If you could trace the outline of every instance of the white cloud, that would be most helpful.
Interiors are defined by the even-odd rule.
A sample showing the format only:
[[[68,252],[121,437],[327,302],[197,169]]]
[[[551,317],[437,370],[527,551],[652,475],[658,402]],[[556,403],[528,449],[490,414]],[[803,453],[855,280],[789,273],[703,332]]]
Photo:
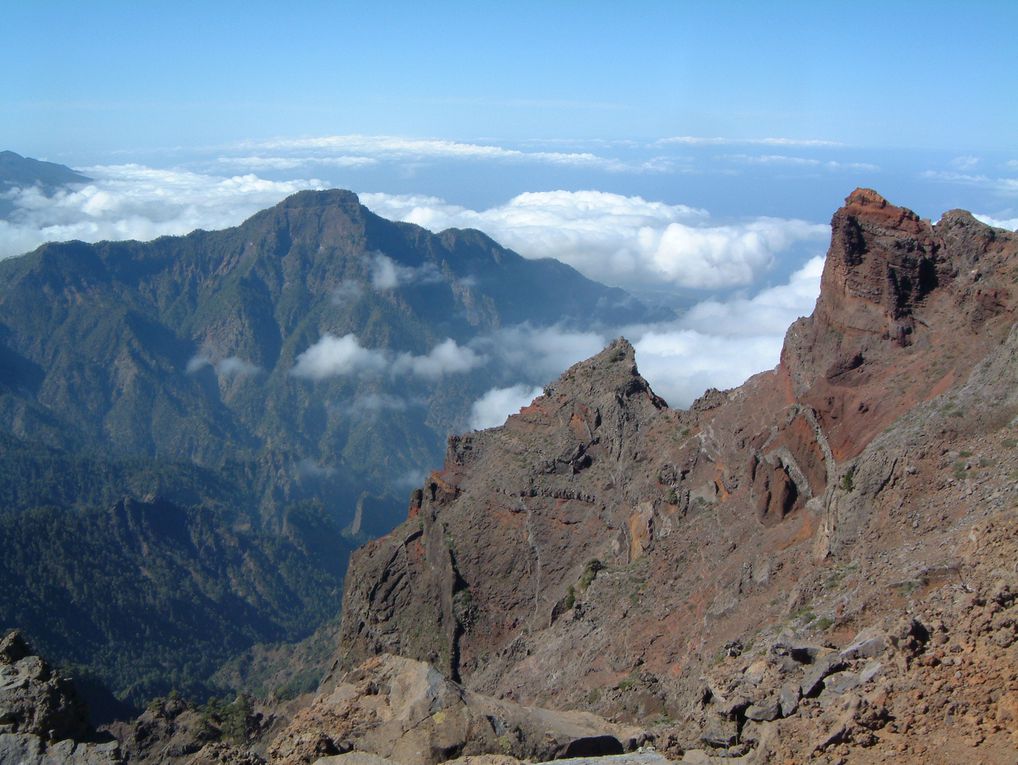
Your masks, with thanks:
[[[733,154],[729,155],[723,155],[723,159],[746,164],[773,165],[783,165],[816,167],[821,165],[823,161],[813,158],[809,158],[770,154],[760,155],[738,154]]]
[[[1018,178],[992,177],[985,175],[975,175],[951,171],[927,170],[920,175],[924,178],[934,180],[986,188],[1005,194],[1018,194]]]
[[[198,355],[191,358],[187,363],[185,370],[187,374],[193,374],[208,366],[212,366],[212,362],[207,357]]]
[[[1002,219],[995,218],[987,215],[979,214],[974,214],[974,217],[982,222],[994,227],[1007,229],[1014,231],[1018,231],[1018,218]]]
[[[377,254],[373,260],[371,276],[372,286],[377,290],[388,290],[393,289],[399,285],[399,277],[397,271],[397,266],[393,260],[382,254]]]
[[[483,364],[485,358],[469,348],[459,345],[450,338],[435,346],[428,354],[417,356],[407,353],[402,353],[396,356],[391,365],[392,373],[397,376],[409,373],[417,377],[434,381],[446,375],[467,372]]]
[[[235,377],[240,377],[253,375],[260,371],[258,366],[242,359],[236,356],[231,356],[221,360],[215,364],[216,371],[220,376]]]
[[[382,253],[375,253],[372,260],[371,269],[371,283],[373,288],[377,290],[391,290],[399,286],[413,283],[422,284],[439,282],[443,279],[441,273],[433,263],[424,263],[416,267],[401,265]]]
[[[389,373],[395,376],[410,375],[427,380],[434,381],[445,375],[467,372],[483,364],[486,359],[473,350],[459,345],[450,338],[436,345],[428,354],[416,355],[406,352],[395,354],[384,349],[369,349],[362,346],[353,333],[338,337],[327,333],[317,342],[299,355],[291,372],[295,376],[318,380],[339,376]]]
[[[479,211],[455,205],[435,197],[406,195],[364,194],[361,201],[383,216],[409,221],[433,230],[455,227],[481,229],[503,244],[530,258],[554,257],[573,266],[592,279],[624,287],[659,286],[665,282],[685,287],[708,288],[750,285],[769,269],[776,255],[800,242],[818,242],[829,236],[829,227],[798,220],[763,218],[723,225],[711,225],[707,212],[686,206],[647,201],[642,198],[595,191],[559,191],[524,193],[499,206]]]
[[[819,139],[771,138],[738,138],[694,136],[677,136],[660,139],[656,142],[661,145],[714,146],[739,145],[782,146],[809,147],[833,147],[842,146],[841,142]]]
[[[326,334],[317,342],[299,355],[291,372],[294,376],[320,380],[330,377],[368,373],[380,373],[388,367],[388,361],[384,351],[363,348],[355,334],[350,333],[342,337]]]
[[[545,383],[555,378],[571,365],[596,354],[606,345],[609,336],[591,331],[586,332],[567,330],[557,327],[534,327],[524,324],[502,328],[491,334],[475,339],[471,344],[485,354],[499,359],[506,368],[519,370],[525,381],[532,385]]]
[[[960,171],[965,171],[970,170],[977,166],[980,162],[980,158],[970,155],[964,155],[953,158],[950,162],[951,166]]]
[[[492,388],[471,405],[470,428],[478,430],[502,425],[509,415],[517,412],[523,407],[528,405],[543,392],[542,388],[520,384],[504,388]]]
[[[675,323],[628,330],[637,352],[637,360],[641,372],[655,390],[674,406],[687,406],[709,387],[728,388],[738,386],[753,374],[772,368],[777,364],[786,330],[794,320],[811,313],[817,296],[824,261],[822,257],[814,257],[792,275],[786,284],[766,289],[751,297],[738,297],[724,301],[710,300],[696,305]]]
[[[331,298],[333,305],[342,305],[346,303],[355,301],[360,298],[364,291],[363,285],[359,282],[348,280],[344,280],[333,291]]]
[[[880,166],[871,163],[855,162],[843,162],[832,160],[774,154],[727,154],[720,158],[741,164],[771,166],[783,166],[809,168],[834,172],[846,171],[867,172],[879,172]]]
[[[341,155],[320,157],[308,156],[303,157],[283,156],[225,156],[217,158],[217,164],[225,167],[245,169],[254,171],[265,170],[288,170],[311,165],[320,165],[341,168],[348,168],[372,166],[377,164],[378,160],[371,157]]]
[[[21,254],[49,241],[83,240],[88,242],[131,239],[149,240],[158,236],[186,234],[197,228],[216,229],[235,225],[256,212],[277,203],[284,197],[303,189],[327,187],[326,183],[316,179],[298,179],[286,181],[269,181],[252,174],[224,177],[179,170],[163,170],[130,164],[81,168],[94,180],[86,185],[62,189],[49,198],[36,188],[16,189],[6,194],[15,208],[6,221],[0,221],[0,258]]]
[[[251,376],[261,371],[259,366],[235,356],[227,357],[215,362],[205,355],[199,354],[190,359],[185,368],[186,374],[193,374],[206,367],[212,367],[218,376],[230,378]]]
[[[470,160],[522,162],[532,162],[562,166],[597,169],[612,172],[655,172],[667,170],[670,166],[667,161],[659,158],[635,162],[628,162],[587,152],[526,151],[490,143],[465,142],[443,139],[397,136],[352,134],[298,138],[282,138],[241,143],[240,150],[291,153],[301,160],[311,164],[322,162],[332,153],[338,153],[342,156],[379,161]]]

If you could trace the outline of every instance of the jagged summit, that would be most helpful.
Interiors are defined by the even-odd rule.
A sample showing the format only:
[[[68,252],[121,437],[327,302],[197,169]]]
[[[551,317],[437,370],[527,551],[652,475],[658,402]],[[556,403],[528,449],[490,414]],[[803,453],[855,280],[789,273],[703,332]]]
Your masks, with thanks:
[[[618,337],[595,356],[574,365],[564,372],[557,381],[546,387],[545,396],[563,399],[588,397],[592,395],[609,393],[616,396],[620,401],[642,393],[659,408],[667,405],[652,392],[648,383],[639,373],[636,362],[636,352],[631,343],[624,337]]]

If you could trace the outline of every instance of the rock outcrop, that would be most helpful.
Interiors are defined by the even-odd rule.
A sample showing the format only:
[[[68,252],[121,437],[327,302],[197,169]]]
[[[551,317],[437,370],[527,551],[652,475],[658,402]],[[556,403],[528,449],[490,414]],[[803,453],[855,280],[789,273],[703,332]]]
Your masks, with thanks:
[[[112,765],[121,762],[119,747],[115,740],[97,740],[88,723],[87,711],[72,682],[54,671],[43,659],[34,653],[18,631],[6,635],[0,643],[0,762],[21,765]]]
[[[327,677],[313,702],[299,713],[270,746],[271,762],[289,765],[304,765],[332,755],[359,752],[409,765],[435,765],[455,758],[500,755],[518,760],[540,761],[560,758],[620,754],[634,749],[646,740],[646,734],[635,727],[616,725],[587,712],[550,710],[524,706],[471,692],[442,676],[435,668],[421,661],[381,654],[340,677]]]
[[[339,663],[346,668],[384,651],[430,662],[471,690],[524,703],[578,709],[655,725],[660,745],[692,757],[845,757],[874,762],[893,755],[954,762],[981,750],[989,761],[1013,755],[1008,701],[1016,683],[1012,605],[998,605],[984,633],[966,629],[970,598],[990,603],[991,593],[1018,586],[1014,567],[1018,463],[1018,331],[1015,326],[1018,237],[954,210],[935,225],[867,190],[856,190],[833,218],[831,243],[815,312],[789,328],[779,366],[734,390],[709,392],[688,411],[670,411],[636,372],[633,349],[623,339],[574,368],[500,428],[450,438],[445,463],[413,496],[406,523],[355,554],[347,577]],[[991,677],[995,686],[949,709],[940,707],[936,732],[923,717],[924,682],[960,690]]]

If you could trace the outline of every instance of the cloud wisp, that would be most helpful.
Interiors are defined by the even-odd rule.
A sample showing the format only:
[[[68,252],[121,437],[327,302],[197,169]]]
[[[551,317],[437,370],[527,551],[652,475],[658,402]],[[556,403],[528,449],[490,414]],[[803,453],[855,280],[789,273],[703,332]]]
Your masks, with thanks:
[[[780,154],[726,154],[719,158],[739,164],[765,166],[783,166],[822,170],[830,172],[857,172],[874,173],[880,171],[880,167],[876,164],[861,162],[844,162],[832,160],[825,160],[809,157],[792,156]]]
[[[482,365],[487,360],[471,348],[460,346],[450,338],[438,344],[426,354],[415,355],[408,352],[394,353],[386,349],[370,349],[362,346],[356,335],[351,333],[340,337],[328,333],[299,355],[291,372],[292,376],[318,381],[334,377],[351,376],[376,376],[386,374],[396,377],[410,376],[433,382],[447,375],[467,372]]]
[[[245,156],[221,156],[217,161],[227,165],[252,168],[290,169],[306,165],[331,164],[341,167],[354,167],[383,162],[474,161],[530,163],[614,172],[662,172],[670,169],[671,164],[659,158],[629,161],[585,151],[554,151],[523,149],[491,143],[386,135],[349,134],[296,138],[281,138],[241,143],[238,148]]]
[[[375,253],[372,259],[371,268],[371,286],[376,290],[382,291],[395,289],[410,284],[428,284],[441,282],[443,278],[439,268],[431,263],[425,263],[419,266],[406,266],[398,263],[391,258],[382,253]]]
[[[205,355],[200,354],[191,358],[187,364],[185,370],[187,374],[193,374],[207,367],[211,367],[220,378],[240,378],[252,376],[262,371],[258,366],[237,356],[229,356],[216,361]]]
[[[922,173],[921,177],[935,181],[951,183],[987,189],[1008,196],[1018,195],[1018,178],[1008,177],[994,177],[983,174],[974,175],[966,172],[935,170],[927,170]]]
[[[822,147],[840,147],[845,145],[836,141],[820,139],[805,139],[782,137],[750,138],[738,138],[714,136],[674,136],[656,140],[657,145],[705,146],[736,146],[741,145],[756,146],[817,148]]]
[[[634,288],[670,284],[681,287],[708,289],[750,286],[772,267],[776,257],[799,243],[818,243],[828,235],[828,227],[799,220],[762,217],[734,223],[713,223],[705,211],[683,205],[674,205],[599,191],[558,191],[521,193],[502,205],[476,211],[435,197],[412,195],[362,194],[362,201],[381,215],[439,230],[451,227],[479,228],[527,258],[553,257],[570,264],[590,278],[612,285]]]

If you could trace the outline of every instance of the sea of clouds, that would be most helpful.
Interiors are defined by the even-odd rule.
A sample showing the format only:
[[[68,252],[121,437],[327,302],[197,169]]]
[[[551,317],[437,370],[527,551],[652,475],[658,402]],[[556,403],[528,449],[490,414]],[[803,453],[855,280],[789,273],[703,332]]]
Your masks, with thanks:
[[[496,362],[519,371],[517,382],[490,390],[472,405],[471,427],[493,426],[527,403],[568,366],[596,353],[616,336],[625,335],[635,346],[641,372],[672,405],[685,406],[709,387],[729,388],[776,364],[786,328],[798,317],[811,313],[818,290],[829,227],[814,220],[770,216],[716,217],[706,208],[593,189],[549,189],[513,194],[494,204],[471,206],[428,194],[361,193],[361,201],[380,215],[437,230],[453,227],[479,229],[527,258],[557,258],[590,278],[644,295],[680,295],[671,305],[693,305],[671,321],[640,326],[576,328],[511,326],[461,345],[447,339],[421,355],[363,346],[357,336],[323,336],[303,351],[291,373],[310,382],[337,375],[373,375],[381,381],[403,375],[428,384]],[[0,193],[8,214],[0,220],[0,259],[21,255],[48,241],[145,239],[232,226],[298,191],[331,187],[319,174],[407,169],[447,162],[598,171],[602,178],[658,177],[693,172],[709,151],[719,172],[738,172],[740,166],[785,168],[807,174],[880,173],[880,166],[846,157],[843,148],[830,142],[779,138],[739,139],[681,136],[658,140],[627,156],[630,145],[591,141],[587,149],[515,146],[390,136],[345,135],[252,142],[216,150],[205,160],[170,168],[132,163],[77,167],[92,181],[48,194],[37,188],[13,188]],[[927,183],[985,187],[1013,196],[1018,160],[998,169],[967,155],[919,176]],[[339,305],[366,290],[390,291],[442,277],[433,269],[408,267],[376,252],[365,282],[343,283],[333,297]],[[256,377],[263,371],[237,356],[215,359],[198,354],[188,371],[210,367],[221,377]],[[1011,230],[1018,226],[1010,207],[977,218]],[[366,414],[406,404],[381,394],[357,409]]]
[[[693,288],[724,296],[702,300],[673,322],[585,331],[517,326],[476,338],[466,347],[448,339],[421,355],[364,347],[355,335],[325,335],[301,353],[291,374],[312,381],[338,375],[408,376],[433,384],[446,375],[462,374],[495,360],[521,372],[517,383],[489,391],[472,406],[471,427],[492,426],[527,402],[569,365],[595,354],[614,337],[623,334],[635,344],[641,372],[672,405],[686,405],[708,387],[730,387],[776,363],[785,329],[796,317],[810,313],[817,291],[828,227],[803,220],[759,217],[717,223],[706,209],[593,190],[521,193],[496,206],[476,210],[427,195],[361,194],[362,202],[381,215],[438,230],[450,227],[479,228],[527,258],[554,257],[607,284],[632,288]],[[14,210],[0,225],[0,257],[13,257],[50,240],[139,240],[231,226],[299,190],[325,188],[330,184],[318,178],[267,179],[250,172],[234,175],[123,164],[77,168],[93,180],[47,195],[37,188],[13,189],[5,194]],[[426,268],[408,268],[376,252],[369,283],[344,285],[335,296],[337,304],[365,289],[388,290],[438,277]],[[199,355],[192,359],[190,372],[210,365],[220,376],[252,376],[261,371],[241,358],[209,359]],[[805,249],[814,255],[778,285],[770,284],[776,261]],[[469,154],[472,146],[441,142],[424,149]],[[584,156],[539,157],[548,162],[586,162]],[[334,157],[335,162],[356,163],[357,157]],[[393,154],[407,150],[405,144],[387,147]],[[358,148],[350,141],[342,141],[344,151]]]

